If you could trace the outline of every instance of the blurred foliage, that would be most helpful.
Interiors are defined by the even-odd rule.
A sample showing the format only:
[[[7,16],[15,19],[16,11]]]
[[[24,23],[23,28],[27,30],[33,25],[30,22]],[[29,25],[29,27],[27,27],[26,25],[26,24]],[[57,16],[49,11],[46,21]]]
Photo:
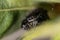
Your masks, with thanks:
[[[9,8],[7,9],[12,8],[17,8],[30,6],[33,4],[30,0],[0,0],[0,9],[4,9]]]
[[[0,11],[0,38],[1,36],[4,32],[5,31],[6,31],[7,27],[8,29],[13,19],[13,14],[9,13],[11,12]]]

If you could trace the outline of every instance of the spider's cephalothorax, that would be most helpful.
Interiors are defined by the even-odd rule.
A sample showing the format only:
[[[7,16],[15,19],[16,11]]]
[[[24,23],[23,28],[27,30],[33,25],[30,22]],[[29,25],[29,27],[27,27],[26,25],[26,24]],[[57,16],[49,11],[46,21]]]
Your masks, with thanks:
[[[38,8],[34,10],[26,17],[27,18],[23,20],[22,23],[21,27],[24,29],[29,29],[36,26],[40,23],[41,23],[46,20],[50,18],[49,17],[47,13],[47,10],[46,10],[42,8]]]

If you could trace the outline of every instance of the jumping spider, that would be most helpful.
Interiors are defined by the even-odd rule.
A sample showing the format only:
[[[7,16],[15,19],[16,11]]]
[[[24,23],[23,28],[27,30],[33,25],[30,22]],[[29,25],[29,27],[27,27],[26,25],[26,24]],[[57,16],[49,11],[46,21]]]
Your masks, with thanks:
[[[49,17],[47,13],[47,10],[43,8],[37,8],[31,12],[26,18],[26,19],[23,20],[21,25],[21,29],[22,28],[26,30],[33,28],[31,27],[36,27],[38,24],[43,22],[44,21],[49,19]]]

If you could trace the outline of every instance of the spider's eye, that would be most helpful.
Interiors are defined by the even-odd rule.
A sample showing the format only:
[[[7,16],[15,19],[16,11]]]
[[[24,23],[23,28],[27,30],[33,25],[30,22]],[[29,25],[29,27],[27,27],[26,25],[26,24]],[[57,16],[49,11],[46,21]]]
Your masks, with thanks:
[[[31,18],[28,18],[28,20],[31,20]]]

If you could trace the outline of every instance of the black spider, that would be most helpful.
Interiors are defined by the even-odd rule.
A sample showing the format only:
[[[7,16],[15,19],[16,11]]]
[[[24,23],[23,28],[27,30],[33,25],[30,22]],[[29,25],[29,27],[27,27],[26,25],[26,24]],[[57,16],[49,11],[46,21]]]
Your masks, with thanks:
[[[26,17],[27,18],[23,20],[21,26],[21,28],[26,29],[26,30],[31,28],[39,24],[39,23],[43,23],[42,22],[49,19],[49,17],[47,13],[47,10],[42,8],[38,8],[34,10]]]

